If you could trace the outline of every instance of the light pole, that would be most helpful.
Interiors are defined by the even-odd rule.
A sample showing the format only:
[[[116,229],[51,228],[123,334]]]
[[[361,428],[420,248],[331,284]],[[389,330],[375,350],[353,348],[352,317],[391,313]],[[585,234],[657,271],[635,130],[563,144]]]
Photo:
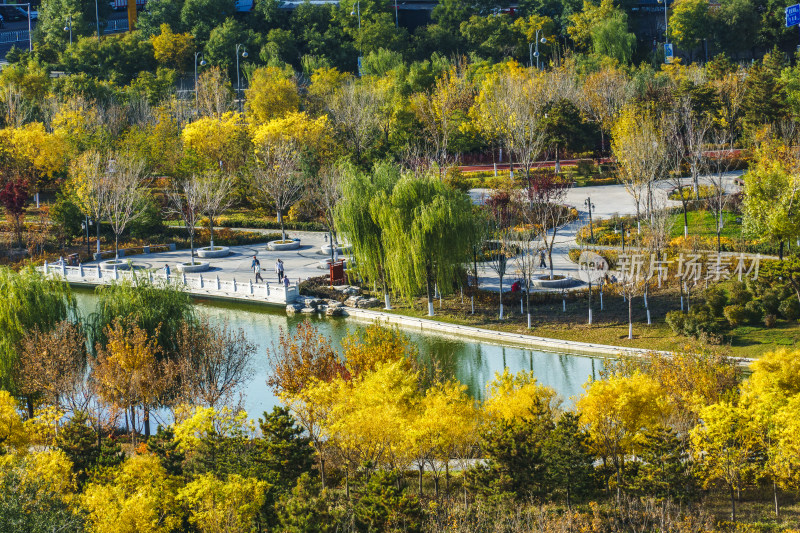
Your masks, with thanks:
[[[194,87],[196,102],[196,109],[199,105],[198,94],[198,63],[197,59],[201,54],[201,52],[194,52]],[[205,60],[201,58],[200,66],[204,66],[207,64]],[[238,54],[237,57],[238,60]],[[238,65],[237,68],[238,71]]]
[[[665,43],[669,43],[668,36],[668,26],[667,5],[667,0],[657,0],[658,3],[664,5],[664,9],[665,29]]]
[[[91,261],[91,251],[89,243],[89,228],[92,224],[93,226],[93,222],[88,215],[85,215],[85,221],[81,223],[82,229],[86,230],[85,231],[85,236],[87,248],[87,255]]]
[[[399,22],[398,5],[398,0],[395,0],[394,7],[395,7],[396,23],[396,28],[400,27],[399,26]]]
[[[64,32],[68,31],[69,33],[69,44],[71,45],[73,41],[72,30],[72,16],[68,15],[66,19],[66,25],[64,28]]]
[[[99,15],[98,0],[95,0],[96,22],[96,28],[98,40],[100,39]],[[129,1],[133,1],[135,0],[131,0]]]
[[[537,71],[539,68],[539,54],[538,47],[539,43],[546,44],[547,42],[546,38],[544,37],[539,38],[540,33],[543,33],[543,30],[537,28],[536,32],[534,42],[529,43],[529,61],[531,68],[533,65],[533,57],[536,57],[536,61]],[[534,44],[535,46],[535,53],[534,50]]]
[[[360,4],[360,0],[357,0],[356,5],[356,9],[351,11],[351,16],[357,16],[358,22],[358,29],[359,51],[358,64],[359,76],[361,73],[361,57],[362,53],[361,32],[361,27]]]
[[[591,243],[594,244],[593,229],[592,214],[592,210],[595,206],[594,205],[591,201],[590,197],[587,197],[587,198],[584,203],[584,204],[588,209],[590,221],[590,235]]]
[[[244,45],[238,44],[236,46],[236,62],[237,84],[237,96],[239,100],[240,111],[242,110],[241,91],[240,77],[239,60],[239,52],[240,48],[243,50],[240,57],[247,58],[249,53],[244,49]]]

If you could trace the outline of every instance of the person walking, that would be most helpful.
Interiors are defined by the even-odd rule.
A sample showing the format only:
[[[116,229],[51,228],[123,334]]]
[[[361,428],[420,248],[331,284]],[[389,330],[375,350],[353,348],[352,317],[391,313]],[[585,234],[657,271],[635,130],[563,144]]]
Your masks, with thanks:
[[[283,275],[283,271],[281,271],[281,273],[283,276],[283,283],[285,288],[288,289],[290,284],[288,276]]]
[[[169,282],[170,276],[170,268],[168,264],[165,264],[164,269],[166,278]]]
[[[258,283],[258,281],[264,282],[264,280],[261,274],[261,267],[260,262],[256,262],[255,267],[254,265],[255,278],[255,282]]]
[[[275,268],[278,276],[278,281],[279,283],[283,281],[284,277],[284,265],[281,259],[277,259]]]
[[[257,258],[254,254],[251,263],[251,270],[255,270],[256,265],[259,265],[260,267],[260,262]]]
[[[545,252],[544,250],[540,250],[540,263],[539,267],[542,268],[547,268],[547,266],[545,258]]]

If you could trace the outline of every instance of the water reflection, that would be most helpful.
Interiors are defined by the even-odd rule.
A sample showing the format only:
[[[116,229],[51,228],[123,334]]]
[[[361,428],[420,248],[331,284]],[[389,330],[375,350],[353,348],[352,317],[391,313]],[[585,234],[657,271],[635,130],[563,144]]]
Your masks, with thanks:
[[[448,337],[411,331],[404,331],[424,356],[434,358],[445,375],[453,376],[467,386],[469,394],[478,399],[484,399],[486,383],[493,379],[495,373],[507,368],[511,371],[532,370],[540,382],[554,388],[569,405],[570,398],[581,393],[583,384],[602,369],[603,359],[553,353]],[[198,301],[198,310],[213,322],[227,320],[233,328],[242,328],[248,337],[257,347],[252,379],[245,391],[244,405],[250,415],[256,418],[279,402],[266,384],[268,369],[265,353],[278,342],[280,328],[294,330],[304,317],[289,317],[281,310],[253,305]],[[333,346],[339,350],[341,339],[356,329],[366,327],[363,323],[338,319],[312,317],[311,319],[321,332],[330,338]],[[76,295],[80,312],[86,316],[93,311],[97,300],[93,293],[80,291]]]

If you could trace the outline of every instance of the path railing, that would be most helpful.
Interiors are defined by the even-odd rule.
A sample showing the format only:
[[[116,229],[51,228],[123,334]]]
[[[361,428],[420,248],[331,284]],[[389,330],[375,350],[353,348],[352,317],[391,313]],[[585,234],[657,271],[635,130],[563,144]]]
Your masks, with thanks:
[[[17,31],[6,31],[0,32],[0,44],[12,43],[25,41],[26,43],[29,39],[29,30],[19,30]]]
[[[88,265],[68,266],[62,262],[51,264],[45,263],[39,269],[46,275],[60,276],[68,282],[90,285],[104,285],[123,280],[147,279],[152,283],[158,281],[173,283],[192,295],[261,302],[284,305],[294,302],[299,296],[297,284],[290,284],[287,288],[283,284],[255,283],[250,280],[243,281],[220,279],[218,275],[171,273],[169,278],[163,270],[156,271],[138,272],[134,270],[111,268],[102,268],[98,265]]]

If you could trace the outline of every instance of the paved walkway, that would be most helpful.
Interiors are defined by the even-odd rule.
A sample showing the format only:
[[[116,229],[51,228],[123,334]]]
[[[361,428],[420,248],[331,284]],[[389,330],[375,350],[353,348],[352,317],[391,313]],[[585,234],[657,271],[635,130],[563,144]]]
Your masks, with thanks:
[[[254,274],[250,267],[253,254],[260,260],[264,279],[271,284],[278,284],[274,266],[278,258],[283,259],[285,272],[292,282],[327,274],[328,268],[322,264],[328,256],[322,254],[321,247],[327,243],[327,233],[318,232],[288,231],[289,236],[301,238],[301,246],[299,250],[277,252],[268,250],[266,244],[239,246],[231,247],[232,254],[228,257],[208,260],[211,268],[202,275],[208,279],[218,277],[222,280],[243,283],[254,279]],[[583,201],[590,196],[594,205],[593,215],[596,219],[609,217],[614,214],[627,215],[635,213],[635,203],[622,184],[590,187],[573,188],[567,194],[566,203],[578,209],[580,214],[577,220],[558,229],[553,252],[554,273],[577,277],[577,265],[568,259],[568,250],[577,246],[576,237],[578,230],[590,220]],[[173,275],[177,274],[176,264],[190,261],[189,249],[143,255],[132,255],[128,257],[138,269],[162,270],[169,263]],[[499,276],[486,263],[479,266],[479,280],[482,288],[499,291]],[[519,276],[517,265],[511,260],[504,281],[504,290],[509,290],[511,282]],[[655,193],[668,205],[680,205],[680,202],[667,201],[666,196],[671,186],[660,183]],[[484,189],[473,189],[469,192],[475,203],[480,203],[491,191]],[[247,230],[264,233],[274,233],[274,230]],[[730,173],[731,183],[741,173]],[[85,266],[94,265],[98,262],[89,262]],[[685,178],[685,183],[690,183],[690,178]],[[550,270],[542,269],[542,274]]]

